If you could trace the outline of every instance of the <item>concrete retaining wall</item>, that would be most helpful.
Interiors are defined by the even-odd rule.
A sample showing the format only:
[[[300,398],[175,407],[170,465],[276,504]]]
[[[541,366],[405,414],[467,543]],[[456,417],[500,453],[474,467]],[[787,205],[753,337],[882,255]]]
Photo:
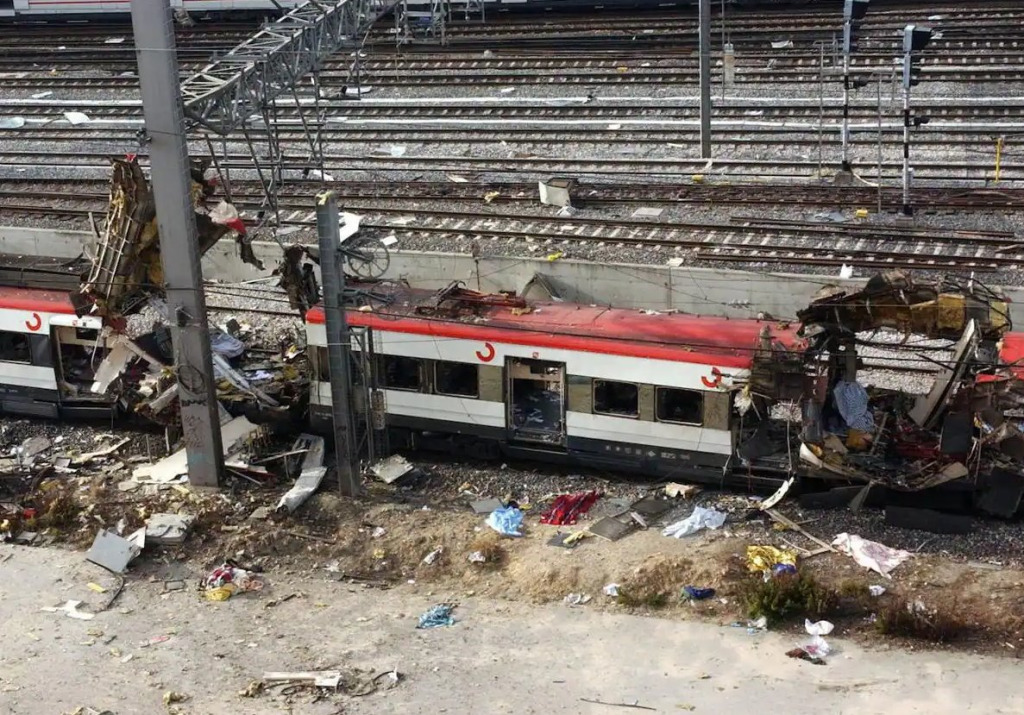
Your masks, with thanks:
[[[761,273],[716,269],[624,264],[603,264],[568,260],[548,261],[544,258],[475,258],[461,254],[410,252],[392,252],[389,275],[426,288],[442,288],[453,280],[463,280],[469,288],[486,291],[509,290],[522,291],[536,274],[542,274],[566,301],[630,308],[667,309],[731,317],[749,317],[763,311],[778,318],[793,317],[823,285],[836,284],[862,287],[864,278],[847,280],[802,274]],[[70,257],[79,255],[91,234],[82,232],[0,227],[0,252]],[[203,258],[204,277],[227,282],[250,280],[268,275],[280,258],[280,248],[274,242],[254,242],[254,251],[267,267],[261,272],[241,262],[233,241],[222,241]],[[1011,317],[1015,325],[1024,330],[1024,288],[1005,288],[1012,302]]]

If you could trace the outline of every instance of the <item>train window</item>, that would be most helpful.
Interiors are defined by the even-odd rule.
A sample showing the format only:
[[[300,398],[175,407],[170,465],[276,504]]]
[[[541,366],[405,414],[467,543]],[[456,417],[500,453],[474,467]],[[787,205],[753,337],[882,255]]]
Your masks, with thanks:
[[[26,363],[31,363],[31,356],[28,335],[20,333],[8,331],[0,331],[0,361]]]
[[[637,384],[624,382],[594,379],[593,384],[593,413],[600,414],[634,417],[639,416],[639,389]]]
[[[437,394],[477,398],[479,393],[478,376],[478,367],[474,364],[444,361],[436,361],[435,366],[435,390]]]
[[[391,355],[380,356],[380,362],[382,382],[384,387],[392,389],[407,390],[419,390],[422,382],[421,375],[421,363],[420,359]]]
[[[658,421],[700,425],[703,420],[703,393],[696,391],[663,387],[656,387],[656,416]]]
[[[328,348],[322,346],[312,347],[308,351],[310,358],[310,369],[315,381],[320,382],[330,382],[330,362]],[[362,385],[362,371],[360,367],[360,360],[359,353],[353,352],[350,359],[351,385],[356,386]]]

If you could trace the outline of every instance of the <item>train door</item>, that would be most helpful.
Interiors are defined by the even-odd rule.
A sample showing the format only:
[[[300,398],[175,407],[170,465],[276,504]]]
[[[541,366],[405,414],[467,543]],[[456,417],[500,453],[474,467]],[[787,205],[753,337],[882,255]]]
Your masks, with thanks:
[[[507,428],[510,441],[559,446],[566,446],[565,408],[566,376],[565,364],[526,358],[508,358],[506,367],[507,391]]]

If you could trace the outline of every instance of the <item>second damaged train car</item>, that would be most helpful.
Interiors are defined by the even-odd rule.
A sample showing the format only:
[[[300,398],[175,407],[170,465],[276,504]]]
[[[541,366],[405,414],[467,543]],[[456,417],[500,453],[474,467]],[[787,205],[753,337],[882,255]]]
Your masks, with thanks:
[[[986,503],[993,493],[1010,494],[1014,512],[1023,492],[1024,439],[1014,412],[1024,400],[1024,387],[1014,363],[1022,341],[1010,333],[1005,299],[979,285],[917,284],[900,272],[875,276],[862,291],[825,290],[793,324],[771,320],[736,320],[555,302],[534,304],[516,296],[480,294],[455,285],[437,293],[386,282],[358,287],[362,300],[348,308],[348,319],[358,339],[353,340],[357,412],[390,436],[393,445],[478,455],[504,455],[766,490],[795,475],[810,489],[839,485],[876,485],[895,492],[914,492],[945,485]],[[860,352],[880,331],[945,341],[942,358],[914,357],[913,363],[928,365],[925,389],[916,394],[873,385]],[[324,313],[318,306],[305,316],[312,372],[310,406],[314,426],[331,420]],[[892,350],[914,355],[915,344],[896,342]]]

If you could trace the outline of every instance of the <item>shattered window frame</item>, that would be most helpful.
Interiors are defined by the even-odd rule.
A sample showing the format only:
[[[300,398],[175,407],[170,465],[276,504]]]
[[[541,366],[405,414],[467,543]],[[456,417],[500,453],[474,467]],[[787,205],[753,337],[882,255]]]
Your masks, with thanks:
[[[683,388],[671,387],[657,386],[655,390],[655,421],[673,424],[679,424],[693,426],[702,426],[704,422],[704,394],[702,391]],[[697,399],[696,407],[697,421],[687,421],[665,417],[663,415],[663,411],[665,396],[669,393],[676,393]]]
[[[640,398],[639,383],[623,381],[594,378],[592,382],[592,412],[595,414],[633,419],[639,419],[640,413]],[[633,388],[633,410],[630,412],[624,412],[598,408],[598,397],[599,385],[608,386],[615,385],[617,390],[627,386]],[[603,400],[607,404],[608,400]]]
[[[433,364],[434,390],[435,394],[447,396],[470,398],[479,398],[480,389],[479,382],[479,368],[477,364],[453,361],[437,360]],[[472,392],[463,392],[443,391],[441,388],[442,381],[440,377],[440,369],[451,370],[461,370],[472,371],[472,376],[473,388]],[[466,382],[468,385],[468,380],[456,381],[459,382]]]
[[[420,358],[388,354],[380,354],[378,358],[378,383],[385,389],[413,392],[422,392],[424,382],[423,375],[423,360]],[[402,376],[411,374],[415,376],[415,386],[393,385],[389,380],[389,374],[394,374]],[[400,361],[405,362],[405,367],[411,367],[415,363],[415,370],[402,370]],[[395,367],[395,370],[388,369],[392,363]]]
[[[14,331],[0,330],[0,346],[3,346],[7,339],[10,339],[12,348],[18,344],[23,345],[24,359],[17,359],[0,354],[0,362],[24,365],[33,365],[33,352],[29,334]]]

